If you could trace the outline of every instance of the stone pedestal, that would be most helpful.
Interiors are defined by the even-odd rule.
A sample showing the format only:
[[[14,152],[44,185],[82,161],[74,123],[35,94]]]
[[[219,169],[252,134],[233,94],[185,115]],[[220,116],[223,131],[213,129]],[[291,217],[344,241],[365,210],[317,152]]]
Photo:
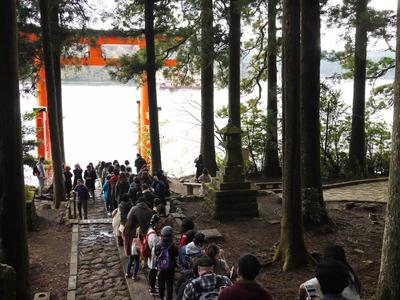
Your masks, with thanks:
[[[257,198],[257,191],[250,188],[250,183],[245,180],[240,138],[241,130],[229,123],[226,127],[219,131],[224,137],[224,141],[222,144],[226,150],[226,155],[224,165],[218,173],[217,171],[217,176],[213,178],[211,183],[205,184],[204,190],[205,194],[204,200],[206,206],[214,218],[218,219],[222,219],[248,217],[259,217]]]

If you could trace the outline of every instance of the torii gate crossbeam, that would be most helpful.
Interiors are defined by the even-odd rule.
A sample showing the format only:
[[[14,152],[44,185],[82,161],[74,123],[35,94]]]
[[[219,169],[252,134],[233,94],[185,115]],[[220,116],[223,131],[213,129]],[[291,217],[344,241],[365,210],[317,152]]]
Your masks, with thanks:
[[[88,53],[88,57],[75,57],[61,58],[60,64],[65,65],[100,66],[105,66],[109,63],[118,60],[118,58],[105,58],[101,48],[104,45],[132,45],[137,46],[141,49],[144,49],[146,45],[145,39],[134,38],[130,37],[100,36],[96,37],[84,37],[80,39],[79,44],[87,45],[89,49]],[[41,143],[38,147],[38,156],[47,159],[51,159],[51,153],[47,103],[47,96],[44,67],[40,63],[41,67],[38,73],[37,90],[37,97],[38,105],[47,109],[37,112],[36,118],[37,138]],[[141,99],[137,101],[138,109],[138,151],[149,163],[150,155],[149,128],[148,97],[148,92],[147,83],[145,80],[141,90]],[[168,59],[163,63],[167,66],[171,67],[176,65],[176,60],[172,59]],[[28,38],[35,40],[37,36],[31,35]]]

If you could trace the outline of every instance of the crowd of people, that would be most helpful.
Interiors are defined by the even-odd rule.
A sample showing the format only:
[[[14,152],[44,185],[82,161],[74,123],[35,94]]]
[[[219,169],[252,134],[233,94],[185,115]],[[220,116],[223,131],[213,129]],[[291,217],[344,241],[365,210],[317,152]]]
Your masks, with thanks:
[[[225,258],[224,250],[214,243],[209,243],[206,237],[201,231],[197,231],[194,222],[189,218],[183,219],[180,228],[180,238],[175,240],[174,221],[167,212],[167,204],[170,194],[168,180],[161,169],[150,175],[146,162],[138,153],[135,162],[136,173],[134,174],[128,160],[120,165],[116,159],[112,162],[101,162],[95,167],[89,162],[84,172],[77,163],[73,170],[68,166],[64,167],[66,198],[70,198],[71,194],[78,199],[79,218],[86,219],[88,202],[90,198],[95,202],[96,181],[101,183],[105,211],[113,220],[113,228],[119,246],[123,246],[128,260],[125,270],[125,276],[135,281],[140,280],[139,267],[148,268],[149,293],[162,299],[172,300],[175,292],[176,300],[203,300],[208,299],[231,300],[267,300],[274,299],[268,291],[255,281],[261,269],[261,264],[257,257],[251,254],[244,254],[238,260],[236,266],[229,266]],[[313,299],[340,300],[359,300],[361,288],[357,276],[347,261],[343,247],[334,245],[324,248],[315,271],[315,277],[300,285],[298,299],[303,300]],[[39,195],[42,191],[41,183],[44,176],[43,160],[39,160],[36,172],[39,179]],[[196,174],[198,180],[209,176],[207,170],[202,167]]]

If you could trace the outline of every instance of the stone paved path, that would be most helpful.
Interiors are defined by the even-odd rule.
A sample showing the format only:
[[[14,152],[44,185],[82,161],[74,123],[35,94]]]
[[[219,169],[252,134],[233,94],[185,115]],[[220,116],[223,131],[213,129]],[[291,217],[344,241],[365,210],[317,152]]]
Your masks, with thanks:
[[[121,265],[120,259],[113,232],[112,233],[111,218],[109,224],[79,224],[78,261],[76,291],[76,299],[81,300],[100,299],[127,300],[131,299],[128,288]],[[98,193],[97,199],[95,204],[89,199],[88,219],[102,219],[106,218],[102,198]]]
[[[376,202],[387,203],[387,197],[388,181],[382,181],[380,182],[375,182],[355,185],[351,186],[343,187],[329,189],[323,191],[325,201],[353,201],[372,202]]]

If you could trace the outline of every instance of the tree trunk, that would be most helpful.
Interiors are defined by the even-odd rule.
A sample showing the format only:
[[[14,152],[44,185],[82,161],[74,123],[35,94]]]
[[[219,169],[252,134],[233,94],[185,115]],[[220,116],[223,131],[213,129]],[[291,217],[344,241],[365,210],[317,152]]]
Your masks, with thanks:
[[[52,1],[51,6],[50,14],[52,35],[52,40],[55,41],[53,49],[53,59],[55,79],[56,94],[57,104],[57,111],[59,131],[60,143],[62,159],[62,162],[65,163],[65,154],[64,139],[63,120],[62,97],[61,65],[60,63],[61,53],[61,31],[59,25],[59,1]]]
[[[203,161],[205,168],[207,168],[211,176],[215,176],[216,174],[217,168],[215,156],[214,117],[214,87],[213,83],[214,77],[213,67],[214,63],[213,11],[213,4],[212,0],[202,0],[201,3],[201,153],[203,157]]]
[[[348,166],[351,174],[356,177],[363,178],[367,176],[366,171],[366,153],[365,130],[365,95],[366,73],[367,45],[367,30],[366,26],[368,14],[367,9],[368,0],[357,0],[356,15],[355,53],[354,70],[354,81],[353,100],[352,123],[349,157],[349,162]]]
[[[303,213],[303,221],[305,225],[327,225],[331,227],[332,223],[326,211],[322,190],[320,164],[320,114],[319,110],[320,92],[320,61],[321,57],[320,40],[320,5],[319,0],[301,0],[301,43],[300,94],[301,120],[300,124],[301,136],[301,174]]]
[[[284,61],[284,79],[283,83],[284,93],[283,106],[284,104],[284,124],[283,128],[285,137],[283,145],[284,156],[283,165],[283,198],[282,205],[281,236],[279,246],[275,255],[275,260],[281,260],[283,263],[283,270],[286,271],[304,265],[310,260],[306,250],[303,237],[303,231],[300,186],[300,103],[299,98],[300,52],[300,31],[300,5],[299,1],[283,0],[283,35],[284,51],[283,55]]]
[[[281,176],[281,168],[279,163],[278,148],[277,125],[278,110],[277,109],[277,52],[276,29],[277,0],[269,0],[268,5],[268,92],[267,115],[267,138],[265,152],[265,161],[263,169],[263,175],[270,177],[277,177]]]
[[[232,124],[240,128],[241,127],[240,112],[240,50],[241,24],[241,15],[240,0],[230,0],[229,39],[229,101],[228,105],[229,113],[229,118]]]
[[[145,0],[145,28],[146,46],[147,68],[148,99],[149,107],[150,136],[151,158],[152,173],[162,168],[161,160],[160,143],[159,134],[158,111],[157,101],[156,84],[155,52],[154,31],[154,1]]]
[[[15,0],[0,2],[0,34],[3,44],[0,48],[1,72],[1,87],[3,103],[0,113],[0,224],[0,261],[13,267],[16,273],[16,285],[17,299],[30,300],[29,263],[26,230],[26,209],[24,191],[24,175],[22,161],[22,146],[19,89],[18,68],[17,32],[16,19],[16,5]]]
[[[51,37],[51,32],[49,14],[49,0],[40,0],[39,3],[40,7],[42,34],[46,82],[47,95],[49,119],[50,137],[53,171],[54,207],[58,209],[60,206],[60,202],[65,199],[64,181],[62,169],[62,159],[60,141],[58,124],[57,101],[54,70],[53,59],[53,53]]]
[[[392,142],[392,153],[390,167],[388,196],[388,202],[386,212],[386,217],[381,258],[381,264],[376,297],[377,300],[391,300],[400,299],[400,241],[400,151],[400,47],[400,1],[398,1],[397,20],[397,38],[396,61],[395,88],[393,125]]]

